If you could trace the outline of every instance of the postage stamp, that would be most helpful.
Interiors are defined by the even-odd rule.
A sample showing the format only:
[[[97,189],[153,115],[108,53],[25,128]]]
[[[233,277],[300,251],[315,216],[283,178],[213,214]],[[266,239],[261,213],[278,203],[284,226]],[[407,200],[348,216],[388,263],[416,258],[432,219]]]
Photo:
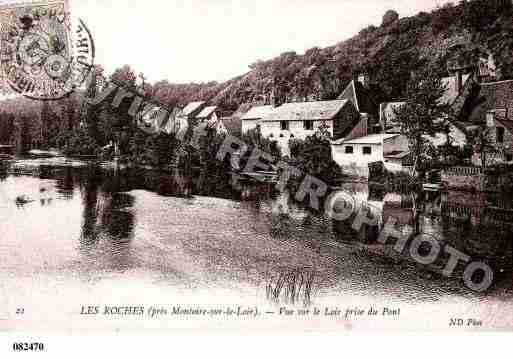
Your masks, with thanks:
[[[57,100],[67,96],[83,84],[90,72],[94,62],[94,43],[89,30],[80,19],[76,30],[72,35],[72,23],[67,0],[59,1],[7,5],[0,7],[0,27],[1,69],[5,87],[28,98],[39,100]]]
[[[0,97],[0,333],[38,330],[84,332],[179,331],[310,332],[411,331],[454,332],[513,331],[513,2],[509,0],[426,0],[394,1],[372,0],[275,1],[165,0],[0,0],[0,74],[4,91],[13,96]],[[12,351],[39,351],[50,342],[27,343],[9,342]],[[332,346],[346,356],[345,347],[333,341]],[[175,342],[165,348],[176,357]],[[245,358],[250,349],[244,348],[237,356]],[[417,357],[418,351],[397,350]]]

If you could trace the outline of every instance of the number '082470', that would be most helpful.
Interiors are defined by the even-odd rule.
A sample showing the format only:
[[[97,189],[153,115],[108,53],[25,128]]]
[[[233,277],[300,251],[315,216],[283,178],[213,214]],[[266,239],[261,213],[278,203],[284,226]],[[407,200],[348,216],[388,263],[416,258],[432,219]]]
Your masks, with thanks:
[[[13,350],[16,351],[44,351],[44,344],[42,343],[13,343]]]

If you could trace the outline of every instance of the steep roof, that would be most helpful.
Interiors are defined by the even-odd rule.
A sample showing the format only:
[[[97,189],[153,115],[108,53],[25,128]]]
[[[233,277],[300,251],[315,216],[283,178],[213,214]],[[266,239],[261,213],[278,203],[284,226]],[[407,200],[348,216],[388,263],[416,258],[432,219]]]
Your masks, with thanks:
[[[446,77],[441,79],[442,83],[446,88],[446,90],[442,96],[439,100],[439,103],[447,103],[451,106],[453,104],[461,93],[458,91],[457,86],[456,76]],[[462,76],[462,89],[466,85],[467,81],[472,77],[468,74]]]
[[[505,110],[506,120],[513,121],[513,80],[504,81],[489,83],[484,83],[480,85],[479,93],[473,102],[473,109],[470,115],[470,119],[474,122],[481,122],[485,120],[487,112],[497,110]]]
[[[207,118],[215,112],[217,108],[217,106],[206,106],[196,117],[196,118],[201,119]]]
[[[182,111],[182,115],[189,116],[193,114],[195,112],[199,111],[200,109],[205,103],[204,101],[200,101],[196,102],[192,102],[187,105]]]
[[[497,119],[498,122],[502,125],[512,134],[513,134],[513,120],[505,120]]]
[[[240,118],[243,120],[256,120],[261,119],[274,110],[273,106],[269,105],[262,105],[258,106],[254,106]]]
[[[262,119],[264,121],[292,121],[315,120],[329,120],[334,118],[349,102],[348,100],[334,100],[332,101],[298,102],[292,103],[286,103],[276,108]]]
[[[345,144],[382,144],[384,140],[400,136],[399,134],[373,134],[368,136],[360,137],[348,140],[344,140],[344,139],[332,142],[332,144],[338,144],[336,145]]]
[[[358,112],[371,114],[377,118],[379,110],[378,104],[376,103],[370,90],[366,89],[359,81],[352,80],[337,99],[344,100],[348,100],[352,102]]]

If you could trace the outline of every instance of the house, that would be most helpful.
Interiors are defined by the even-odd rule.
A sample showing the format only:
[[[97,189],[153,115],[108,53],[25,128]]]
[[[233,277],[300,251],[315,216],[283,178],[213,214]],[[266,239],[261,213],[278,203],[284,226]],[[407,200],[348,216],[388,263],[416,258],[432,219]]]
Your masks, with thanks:
[[[263,117],[260,123],[263,136],[276,139],[280,138],[291,139],[289,138],[304,139],[308,136],[313,135],[321,126],[325,127],[332,137],[337,138],[348,136],[359,121],[358,113],[350,101],[346,100],[334,100],[332,101],[298,102],[284,104],[276,108]],[[363,128],[362,134],[366,132],[366,128]]]
[[[496,163],[513,162],[513,80],[496,82],[485,83],[479,84],[479,89],[474,97],[469,101],[470,107],[468,122],[472,124],[485,124],[489,131],[489,137],[497,151],[489,156],[491,161]]]
[[[242,122],[241,118],[234,115],[231,116],[221,117],[220,120],[224,129],[227,131],[225,132],[229,134],[232,136],[237,137],[241,137],[242,135]]]
[[[206,102],[202,101],[198,101],[196,102],[192,102],[186,105],[182,110],[179,115],[180,116],[185,117],[190,120],[195,118],[203,109],[206,105]]]
[[[231,112],[221,112],[217,106],[206,106],[195,118],[197,124],[204,124],[211,129],[215,129],[217,134],[227,134],[229,133],[235,136],[242,134],[240,130],[237,131],[237,123],[240,127],[240,119],[235,117],[229,116]]]
[[[332,142],[332,158],[347,172],[362,177],[367,177],[369,173],[368,168],[368,164],[376,162],[383,162],[386,168],[392,171],[401,171],[404,167],[396,165],[395,161],[390,162],[390,160],[396,157],[402,159],[406,158],[409,153],[407,137],[399,134],[371,134],[366,136],[350,139],[342,139]]]
[[[218,106],[205,106],[196,116],[197,122],[200,123],[205,122],[214,123],[218,121],[217,112],[216,113],[217,107]]]
[[[379,114],[379,106],[375,99],[378,96],[371,90],[370,83],[370,77],[365,72],[349,83],[338,98],[341,100],[348,100],[352,103],[362,119],[365,119],[367,123],[368,133],[380,133]]]
[[[465,74],[460,70],[454,70],[456,74],[441,79],[442,84],[445,86],[446,90],[439,100],[439,103],[448,104],[457,116],[461,117],[465,102],[472,92],[475,85],[474,76],[470,74]],[[389,102],[381,103],[379,113],[379,122],[384,133],[395,134],[401,133],[400,124],[397,122],[395,112],[402,106],[406,104],[406,101]],[[448,127],[449,140],[452,145],[462,148],[467,144],[467,131],[468,127],[463,122],[445,119],[439,119],[439,122],[445,122]],[[438,133],[434,136],[424,136],[425,139],[429,140],[434,147],[442,146],[448,143],[447,133]]]
[[[242,133],[246,133],[250,130],[257,128],[260,124],[260,121],[267,115],[275,109],[272,105],[259,105],[257,106],[253,106],[249,111],[242,115],[241,119]]]

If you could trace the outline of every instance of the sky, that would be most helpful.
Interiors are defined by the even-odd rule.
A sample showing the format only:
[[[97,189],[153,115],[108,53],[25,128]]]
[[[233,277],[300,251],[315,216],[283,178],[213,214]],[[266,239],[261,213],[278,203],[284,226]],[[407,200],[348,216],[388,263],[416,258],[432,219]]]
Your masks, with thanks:
[[[104,67],[108,73],[125,64],[132,66],[138,72],[143,72],[151,83],[165,79],[174,83],[224,81],[247,72],[249,65],[260,59],[270,59],[286,51],[302,53],[309,48],[331,46],[354,35],[369,24],[380,25],[384,14],[388,9],[395,9],[402,17],[433,9],[438,5],[443,5],[446,0],[70,0],[72,15],[81,18],[92,32],[96,48],[96,62]],[[15,0],[0,0],[0,3],[9,3]]]

